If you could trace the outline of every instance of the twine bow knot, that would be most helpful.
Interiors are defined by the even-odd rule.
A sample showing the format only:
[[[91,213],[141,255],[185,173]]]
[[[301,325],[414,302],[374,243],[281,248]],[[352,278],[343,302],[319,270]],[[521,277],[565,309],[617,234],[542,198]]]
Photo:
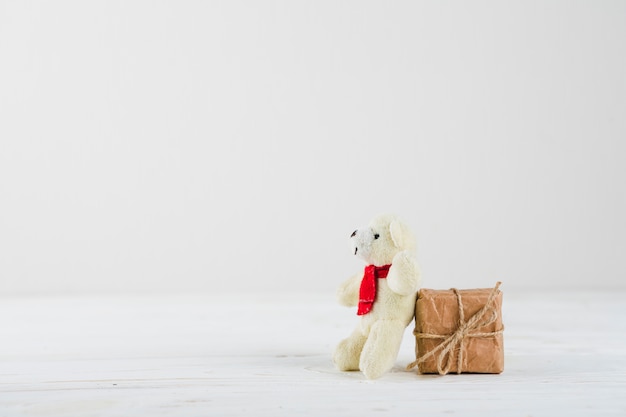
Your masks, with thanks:
[[[475,330],[489,325],[495,322],[498,317],[498,313],[492,304],[497,294],[501,282],[497,282],[490,294],[484,306],[469,319],[466,321],[464,315],[464,308],[461,295],[455,287],[451,289],[457,297],[457,301],[459,313],[459,323],[456,331],[449,335],[442,335],[426,333],[413,332],[416,338],[429,339],[443,339],[443,341],[435,348],[407,366],[407,370],[411,370],[419,364],[424,362],[435,355],[439,352],[436,358],[437,370],[440,375],[444,375],[448,373],[452,365],[451,357],[454,351],[458,349],[457,362],[457,373],[460,374],[462,370],[462,366],[464,350],[464,342],[466,338],[482,338],[493,337],[502,333],[504,328],[493,332],[475,332]],[[491,313],[487,319],[482,321],[487,312]]]

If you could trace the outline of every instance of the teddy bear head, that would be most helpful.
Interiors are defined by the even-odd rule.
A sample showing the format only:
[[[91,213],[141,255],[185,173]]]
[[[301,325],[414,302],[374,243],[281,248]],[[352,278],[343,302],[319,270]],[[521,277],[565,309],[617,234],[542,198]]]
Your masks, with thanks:
[[[387,214],[375,217],[367,227],[360,228],[354,231],[351,236],[352,251],[356,255],[362,258],[369,264],[380,266],[391,264],[394,257],[397,253],[406,250],[414,252],[416,248],[415,239],[407,226],[394,215]]]

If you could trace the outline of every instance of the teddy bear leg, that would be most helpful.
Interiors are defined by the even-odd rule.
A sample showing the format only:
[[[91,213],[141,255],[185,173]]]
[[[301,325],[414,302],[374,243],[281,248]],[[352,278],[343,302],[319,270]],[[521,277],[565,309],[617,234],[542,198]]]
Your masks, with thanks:
[[[342,371],[359,371],[359,362],[362,349],[367,337],[357,329],[347,338],[341,341],[335,350],[333,357],[333,361],[338,369]]]
[[[403,322],[398,320],[379,320],[373,324],[369,335],[361,353],[359,368],[368,379],[374,379],[379,377],[392,368],[398,353],[404,332],[405,326]]]

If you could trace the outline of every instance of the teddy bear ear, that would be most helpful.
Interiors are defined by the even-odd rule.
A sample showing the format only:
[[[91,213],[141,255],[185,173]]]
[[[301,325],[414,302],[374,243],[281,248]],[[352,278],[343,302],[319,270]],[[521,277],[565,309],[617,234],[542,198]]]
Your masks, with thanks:
[[[391,238],[397,248],[404,250],[407,249],[410,241],[410,232],[408,229],[408,227],[398,220],[395,220],[391,222],[389,227]]]

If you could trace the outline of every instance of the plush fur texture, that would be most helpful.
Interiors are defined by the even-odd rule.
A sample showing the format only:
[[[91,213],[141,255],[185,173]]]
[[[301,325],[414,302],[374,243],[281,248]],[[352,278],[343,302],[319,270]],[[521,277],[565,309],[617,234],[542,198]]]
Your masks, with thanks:
[[[359,323],[351,335],[339,343],[333,355],[333,360],[338,369],[344,371],[354,371],[361,370],[368,379],[376,379],[392,368],[398,353],[404,330],[413,319],[417,292],[420,285],[420,273],[415,257],[416,244],[412,232],[394,215],[382,215],[373,219],[367,227],[356,230],[351,237],[353,253],[363,258],[368,265],[372,264],[378,266],[392,264],[387,279],[378,279],[376,298],[372,310],[367,314],[359,317]],[[352,307],[358,304],[360,283],[364,272],[360,271],[345,282],[338,288],[337,297],[341,304]]]

